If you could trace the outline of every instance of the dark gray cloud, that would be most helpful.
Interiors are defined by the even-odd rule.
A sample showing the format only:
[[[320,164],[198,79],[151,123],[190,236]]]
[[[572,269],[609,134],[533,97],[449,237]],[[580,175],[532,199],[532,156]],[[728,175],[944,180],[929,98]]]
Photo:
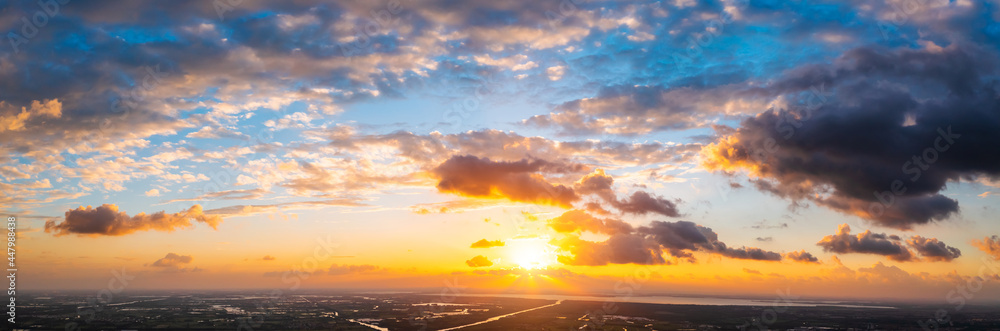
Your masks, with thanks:
[[[614,201],[616,197],[613,190],[614,179],[610,175],[606,175],[603,169],[598,169],[592,173],[585,176],[576,182],[574,186],[575,190],[581,194],[592,194],[597,196],[606,201]]]
[[[719,242],[714,245],[712,250],[720,255],[732,258],[765,261],[782,261],[782,255],[776,252],[763,250],[764,249],[753,247],[740,247],[738,248],[728,247],[723,243]]]
[[[614,179],[610,176],[605,174],[602,169],[597,169],[596,171],[585,176],[576,182],[574,186],[575,190],[581,194],[592,194],[597,196],[624,214],[638,214],[642,215],[650,213],[654,213],[669,217],[679,217],[680,214],[677,208],[678,199],[673,201],[660,197],[656,196],[644,191],[639,191],[633,192],[631,196],[621,199],[616,196],[613,189]]]
[[[560,256],[559,261],[566,264],[577,265],[598,265],[631,263],[640,264],[668,264],[664,254],[694,262],[692,252],[700,251],[737,259],[769,261],[782,261],[782,254],[753,247],[731,247],[718,240],[718,235],[709,228],[685,221],[668,222],[660,221],[653,221],[649,225],[636,228],[632,233],[617,232],[604,242],[590,242],[571,235],[553,243],[573,256]],[[550,226],[567,227],[563,224],[550,224]]]
[[[846,213],[860,216],[884,226],[901,229],[948,218],[959,212],[958,201],[940,194],[947,182],[980,177],[997,178],[1000,174],[1000,153],[983,153],[983,148],[1000,140],[1000,95],[987,74],[996,70],[993,52],[966,45],[955,44],[940,50],[888,50],[877,48],[859,48],[845,53],[832,64],[804,66],[791,71],[771,85],[747,92],[790,96],[794,102],[790,109],[772,110],[744,120],[738,129],[704,150],[706,168],[728,171],[748,169],[761,179],[753,180],[758,189],[794,200],[806,200]]]
[[[119,212],[117,206],[113,204],[105,204],[94,208],[90,206],[77,208],[66,212],[64,220],[60,222],[49,220],[45,222],[45,232],[58,236],[71,234],[84,235],[95,235],[118,236],[125,235],[140,231],[148,231],[152,230],[169,232],[183,228],[189,228],[194,226],[193,221],[207,224],[214,229],[223,221],[219,215],[208,215],[204,214],[200,205],[195,205],[185,211],[169,214],[162,211],[152,214],[140,213],[130,217],[124,212]]]
[[[716,233],[709,228],[698,225],[692,222],[684,221],[671,222],[657,221],[653,221],[648,226],[640,227],[638,231],[649,236],[666,249],[671,251],[690,250],[697,250],[702,247],[709,247],[716,242],[718,238]],[[675,255],[683,255],[681,254],[672,254]]]
[[[927,238],[920,236],[914,236],[907,240],[907,244],[915,250],[922,256],[927,259],[933,261],[950,261],[961,256],[961,251],[954,247],[949,246],[935,238]]]
[[[819,259],[814,256],[810,253],[803,250],[799,250],[801,251],[797,251],[786,253],[784,256],[790,260],[805,263],[820,263]]]
[[[670,217],[679,217],[680,215],[677,209],[675,202],[659,197],[655,196],[643,191],[636,191],[628,198],[616,201],[612,205],[623,213],[640,214],[654,213]]]
[[[949,246],[935,238],[927,238],[920,236],[913,236],[904,243],[899,236],[880,233],[873,233],[869,230],[852,236],[850,227],[846,224],[839,225],[837,234],[825,236],[817,245],[823,247],[825,251],[843,254],[855,253],[881,255],[885,256],[895,261],[903,262],[920,260],[917,255],[921,256],[928,261],[950,261],[961,256],[961,251],[956,248]],[[911,251],[906,246],[913,248],[916,254]]]
[[[885,256],[895,261],[904,262],[914,260],[914,256],[910,250],[905,247],[898,239],[894,240],[885,234],[873,233],[869,230],[856,235],[851,234],[850,226],[846,224],[841,224],[838,229],[837,234],[826,236],[816,244],[826,250],[824,251],[842,254],[857,253],[881,255]]]
[[[669,264],[664,258],[662,250],[657,243],[646,236],[635,234],[616,234],[611,236],[607,240],[600,242],[594,242],[583,240],[578,237],[570,236],[552,243],[565,251],[571,252],[573,255],[561,255],[556,258],[559,262],[567,265],[598,266],[610,264],[638,264],[642,265]]]
[[[681,250],[713,252],[730,258],[771,261],[778,261],[782,259],[781,254],[753,247],[744,247],[734,248],[718,240],[718,235],[711,229],[691,222],[683,221],[672,222],[654,221],[648,226],[639,228],[639,232],[649,235],[673,255],[678,256],[690,256]]]

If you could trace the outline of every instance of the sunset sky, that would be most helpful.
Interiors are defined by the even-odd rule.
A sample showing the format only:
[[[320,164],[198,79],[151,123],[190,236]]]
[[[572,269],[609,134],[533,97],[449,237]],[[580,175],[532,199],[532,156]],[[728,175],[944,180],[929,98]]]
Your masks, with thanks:
[[[949,291],[985,282],[969,301],[1000,296],[1000,1],[740,1],[605,2],[584,0],[500,1],[200,1],[0,2],[0,25],[5,36],[0,52],[0,215],[18,218],[19,286],[26,289],[78,289],[99,291],[122,269],[130,276],[129,289],[447,288],[457,283],[466,291],[621,293],[622,282],[638,293],[772,295],[779,289],[811,297],[916,299],[946,302]]]

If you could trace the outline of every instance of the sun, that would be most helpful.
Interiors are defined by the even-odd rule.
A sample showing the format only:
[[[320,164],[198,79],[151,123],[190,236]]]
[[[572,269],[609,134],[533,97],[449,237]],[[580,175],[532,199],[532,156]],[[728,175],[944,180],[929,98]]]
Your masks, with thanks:
[[[548,239],[543,237],[536,237],[534,238],[518,238],[507,241],[509,247],[508,254],[509,258],[512,263],[521,268],[526,270],[543,269],[551,265],[555,262],[555,254],[552,246],[548,244]]]

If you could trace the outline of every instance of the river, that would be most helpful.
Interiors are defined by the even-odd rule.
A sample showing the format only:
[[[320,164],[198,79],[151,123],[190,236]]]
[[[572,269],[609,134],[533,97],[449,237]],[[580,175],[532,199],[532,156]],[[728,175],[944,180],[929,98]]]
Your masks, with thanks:
[[[348,321],[360,324],[367,327],[377,330],[382,331],[391,331],[387,328],[383,328],[376,325],[371,324],[352,319],[348,319]]]
[[[438,331],[443,331],[454,330],[477,325],[483,324],[499,320],[503,318],[526,312],[542,309],[554,306],[561,304],[564,300],[559,300],[552,304],[537,307],[529,309],[507,314],[494,317],[488,319],[483,321],[473,323],[455,327],[444,329]]]

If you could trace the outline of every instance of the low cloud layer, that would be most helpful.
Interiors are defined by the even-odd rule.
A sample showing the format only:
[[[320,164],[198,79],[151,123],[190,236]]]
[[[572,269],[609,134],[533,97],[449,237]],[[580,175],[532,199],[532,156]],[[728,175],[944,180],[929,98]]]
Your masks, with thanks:
[[[581,239],[576,236],[569,236],[551,243],[572,255],[558,255],[557,260],[561,263],[568,265],[587,266],[601,266],[611,264],[638,264],[642,265],[669,264],[662,255],[662,251],[657,243],[644,235],[634,234],[616,234],[602,242],[594,242]]]
[[[920,254],[922,256],[931,261],[950,261],[961,256],[961,251],[954,247],[949,246],[935,238],[927,238],[919,236],[914,236],[907,240],[907,244]]]
[[[899,236],[880,233],[874,233],[869,230],[852,236],[850,225],[842,224],[835,235],[826,236],[816,244],[828,252],[843,254],[869,254],[885,256],[894,261],[904,262],[921,260],[916,255],[922,256],[929,261],[950,261],[962,255],[957,248],[949,246],[935,238],[926,238],[919,236],[914,236],[905,242]],[[918,254],[913,253],[907,246],[913,248]]]
[[[663,221],[654,221],[645,226],[635,227],[619,220],[594,217],[581,210],[572,210],[558,217],[548,220],[548,226],[558,232],[575,234],[551,242],[569,254],[559,256],[558,260],[564,264],[594,266],[612,264],[672,264],[666,257],[670,257],[695,262],[693,252],[703,252],[736,259],[767,261],[779,261],[783,259],[782,254],[754,247],[731,247],[718,239],[718,235],[712,229],[686,221],[667,222]],[[594,242],[581,239],[577,233],[583,231],[610,235],[606,241]]]
[[[787,259],[798,262],[807,263],[820,263],[819,259],[814,256],[810,253],[803,250],[799,250],[801,251],[796,251],[784,254]]]
[[[465,262],[467,266],[476,268],[477,267],[485,267],[492,266],[493,262],[486,257],[481,255],[478,255],[470,259]]]
[[[189,255],[180,255],[173,253],[167,253],[166,256],[152,263],[152,266],[159,267],[170,267],[174,268],[182,266],[182,265],[191,263],[193,261],[193,257]]]
[[[659,221],[652,221],[648,227],[639,227],[639,232],[649,235],[672,255],[682,257],[691,258],[690,253],[684,251],[707,251],[731,258],[770,261],[780,261],[782,258],[781,254],[753,247],[745,247],[733,248],[718,240],[718,236],[712,229],[686,221],[669,222]]]
[[[221,216],[204,214],[200,205],[194,205],[185,211],[169,214],[163,211],[152,214],[140,213],[130,217],[124,212],[120,212],[115,204],[105,204],[94,208],[90,206],[77,208],[66,212],[64,220],[60,222],[50,220],[45,222],[45,232],[57,236],[61,236],[69,234],[119,236],[141,231],[161,231],[170,232],[178,229],[194,227],[193,221],[207,224],[215,230],[222,221]]]
[[[193,257],[190,255],[182,255],[170,252],[162,258],[155,261],[148,266],[157,267],[160,272],[169,273],[174,273],[197,272],[203,271],[205,270],[197,267],[185,267],[193,262]]]
[[[499,240],[490,241],[485,239],[480,239],[482,240],[477,241],[470,245],[470,248],[484,248],[501,247],[506,245],[503,241]]]

